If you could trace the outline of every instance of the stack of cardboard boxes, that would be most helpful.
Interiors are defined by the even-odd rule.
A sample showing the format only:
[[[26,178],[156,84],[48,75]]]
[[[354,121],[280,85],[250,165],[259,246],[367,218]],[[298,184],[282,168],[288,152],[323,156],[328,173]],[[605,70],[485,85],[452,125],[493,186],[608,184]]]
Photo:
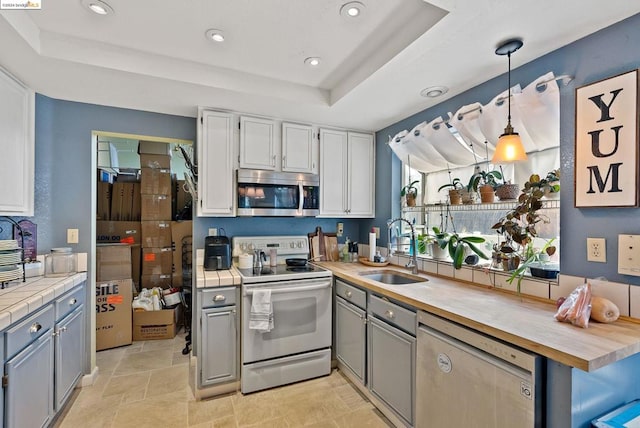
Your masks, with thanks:
[[[150,289],[155,287],[168,288],[172,286],[172,270],[173,260],[171,226],[172,214],[172,196],[171,153],[169,144],[140,141],[138,149],[141,165],[141,199],[142,261],[142,273],[141,284],[142,288]]]
[[[190,263],[191,248],[182,249],[181,245],[185,236],[191,237],[192,221],[171,221],[175,213],[190,202],[190,195],[184,191],[183,181],[176,181],[171,171],[171,153],[169,144],[140,141],[138,148],[141,169],[138,174],[122,174],[114,175],[100,171],[98,186],[97,217],[97,243],[126,243],[130,254],[129,281],[133,280],[134,296],[142,289],[179,287],[183,285],[182,274],[183,259],[187,256]],[[131,315],[131,298],[128,298],[129,325],[120,324],[120,329],[128,330],[130,344],[133,330],[133,340],[166,339],[175,336],[179,307],[161,311],[135,312]],[[108,305],[109,296],[113,289],[97,289],[98,298],[97,311],[100,319],[100,302]],[[123,342],[112,341],[111,347],[127,344]],[[100,258],[98,270],[102,269]],[[122,291],[122,286],[118,285],[117,289]]]
[[[129,244],[98,244],[96,250],[97,271],[96,276],[96,350],[101,350],[131,344],[132,340],[132,322],[131,307],[133,295],[131,273],[131,249]]]

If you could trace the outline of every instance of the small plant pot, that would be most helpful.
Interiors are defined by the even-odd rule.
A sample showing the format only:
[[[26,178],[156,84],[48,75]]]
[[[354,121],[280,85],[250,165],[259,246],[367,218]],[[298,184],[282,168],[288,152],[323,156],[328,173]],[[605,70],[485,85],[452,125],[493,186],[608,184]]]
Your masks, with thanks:
[[[493,187],[490,185],[484,185],[479,188],[479,191],[482,203],[493,203],[495,199],[495,193]]]
[[[415,194],[409,193],[405,194],[406,204],[408,207],[412,207],[416,206],[416,199]]]
[[[497,188],[495,192],[496,196],[502,201],[509,200],[516,200],[520,192],[520,186],[516,184],[504,184]]]
[[[460,190],[462,204],[468,205],[469,204],[473,204],[476,198],[476,193],[465,190]]]
[[[457,189],[451,189],[453,190],[449,190],[449,200],[451,205],[458,205],[462,204],[462,200],[461,191]]]
[[[513,271],[517,269],[520,263],[520,258],[518,257],[510,257],[506,258],[503,258],[502,261],[503,270],[506,271]]]
[[[437,244],[433,244],[432,249],[432,256],[434,259],[441,260],[447,259],[449,256],[448,250],[446,248],[444,249],[440,248]]]

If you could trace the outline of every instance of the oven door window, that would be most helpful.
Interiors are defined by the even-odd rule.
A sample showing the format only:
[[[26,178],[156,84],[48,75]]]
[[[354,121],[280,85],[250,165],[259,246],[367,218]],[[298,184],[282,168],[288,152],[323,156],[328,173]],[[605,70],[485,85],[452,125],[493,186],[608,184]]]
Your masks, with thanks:
[[[238,183],[238,208],[263,209],[298,209],[300,197],[299,186],[295,185],[252,184],[242,183]]]
[[[330,279],[326,288],[309,291],[292,291],[284,293],[274,292],[278,288],[272,287],[271,299],[273,308],[274,327],[270,332],[264,333],[248,328],[250,315],[251,299],[250,295],[244,297],[243,318],[245,328],[243,330],[243,362],[246,363],[329,347],[331,343],[331,294]]]

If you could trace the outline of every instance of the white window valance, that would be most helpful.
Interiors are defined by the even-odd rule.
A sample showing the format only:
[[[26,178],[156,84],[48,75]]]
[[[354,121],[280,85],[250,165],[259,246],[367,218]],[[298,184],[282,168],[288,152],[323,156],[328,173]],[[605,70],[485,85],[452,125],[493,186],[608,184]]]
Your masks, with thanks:
[[[448,120],[438,117],[429,122],[423,122],[417,125],[410,131],[404,130],[390,139],[389,145],[395,154],[405,163],[409,162],[413,168],[426,173],[456,167],[472,165],[486,160],[492,156],[499,136],[504,130],[508,113],[507,90],[495,96],[487,105],[475,103],[463,106],[454,113],[448,113]],[[555,77],[552,71],[537,78],[522,90],[519,84],[511,88],[512,103],[511,116],[512,125],[520,135],[527,154],[559,146],[559,87],[556,80],[571,80],[568,76]]]

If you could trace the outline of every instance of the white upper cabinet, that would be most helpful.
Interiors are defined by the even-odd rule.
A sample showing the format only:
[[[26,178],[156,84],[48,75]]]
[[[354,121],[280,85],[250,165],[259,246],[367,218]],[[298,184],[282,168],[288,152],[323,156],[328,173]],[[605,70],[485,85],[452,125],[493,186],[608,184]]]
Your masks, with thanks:
[[[198,156],[198,182],[197,191],[198,197],[197,216],[235,216],[235,193],[234,142],[233,115],[229,113],[203,110],[200,113],[200,121],[198,129],[198,144],[197,148]]]
[[[315,154],[318,150],[314,150],[313,126],[304,125],[282,122],[282,171],[305,173],[317,173]]]
[[[369,134],[323,129],[320,129],[320,216],[327,217],[374,217],[375,171],[375,148],[373,136]]]
[[[34,92],[0,68],[0,215],[19,216],[34,216],[34,155],[35,145],[34,133],[35,129],[34,118],[34,111],[35,97]]]
[[[373,135],[353,132],[348,132],[348,182],[347,189],[349,205],[349,215],[355,217],[374,217],[375,173],[375,147]]]
[[[271,170],[276,170],[276,161],[275,138],[274,134],[276,122],[272,120],[244,116],[240,116],[240,168]]]

